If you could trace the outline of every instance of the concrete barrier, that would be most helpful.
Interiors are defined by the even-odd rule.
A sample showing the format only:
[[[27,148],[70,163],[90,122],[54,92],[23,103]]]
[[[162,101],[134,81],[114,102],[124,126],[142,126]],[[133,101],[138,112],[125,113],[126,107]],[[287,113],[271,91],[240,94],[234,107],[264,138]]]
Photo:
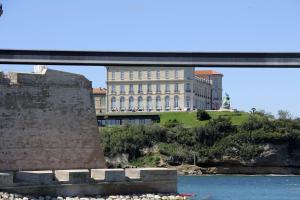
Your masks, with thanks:
[[[133,168],[131,169],[126,169],[125,172],[125,176],[126,176],[131,179],[139,179],[144,181],[161,180],[177,180],[177,171],[172,169],[162,168]]]
[[[16,182],[26,183],[39,184],[52,184],[54,181],[54,176],[52,172],[53,171],[17,171],[15,175]]]
[[[13,173],[5,172],[0,172],[0,186],[2,185],[6,186],[9,185],[13,185]]]

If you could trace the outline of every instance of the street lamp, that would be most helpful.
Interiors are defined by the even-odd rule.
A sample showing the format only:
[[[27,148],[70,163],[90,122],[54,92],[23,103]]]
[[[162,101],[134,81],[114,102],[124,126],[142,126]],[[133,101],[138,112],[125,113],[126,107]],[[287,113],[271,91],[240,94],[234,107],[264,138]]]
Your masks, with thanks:
[[[0,4],[0,17],[1,17],[3,13],[2,4],[1,2]]]

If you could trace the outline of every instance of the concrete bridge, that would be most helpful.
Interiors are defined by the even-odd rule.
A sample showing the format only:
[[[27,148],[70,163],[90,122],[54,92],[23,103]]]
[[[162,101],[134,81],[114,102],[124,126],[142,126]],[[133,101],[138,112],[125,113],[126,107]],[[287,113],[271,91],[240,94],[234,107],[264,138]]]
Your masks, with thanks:
[[[240,67],[265,68],[269,67],[286,68],[300,68],[300,53],[260,52],[136,52],[90,51],[79,51],[45,50],[26,50],[0,49],[0,64],[35,64],[58,65],[75,65],[98,66],[169,66],[186,66],[209,67]]]

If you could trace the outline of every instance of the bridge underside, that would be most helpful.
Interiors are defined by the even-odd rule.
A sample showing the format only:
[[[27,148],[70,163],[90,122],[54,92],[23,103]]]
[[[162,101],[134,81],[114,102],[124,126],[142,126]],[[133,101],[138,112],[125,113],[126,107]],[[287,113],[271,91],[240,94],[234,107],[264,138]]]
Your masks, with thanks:
[[[245,52],[124,52],[94,51],[65,51],[43,50],[14,50],[0,49],[0,64],[35,64],[58,65],[75,65],[98,66],[162,66],[186,66],[209,67],[243,67],[262,68],[266,67],[289,68],[300,68],[300,53],[285,53]]]

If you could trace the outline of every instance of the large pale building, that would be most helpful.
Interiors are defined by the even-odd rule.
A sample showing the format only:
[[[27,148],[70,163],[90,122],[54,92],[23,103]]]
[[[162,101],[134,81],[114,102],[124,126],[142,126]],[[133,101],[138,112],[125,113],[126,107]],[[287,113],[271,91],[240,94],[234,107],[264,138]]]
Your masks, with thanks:
[[[214,71],[195,71],[195,67],[111,67],[107,67],[107,112],[130,111],[176,111],[191,110],[195,108],[204,109],[217,109],[221,106],[222,86],[222,74]]]

